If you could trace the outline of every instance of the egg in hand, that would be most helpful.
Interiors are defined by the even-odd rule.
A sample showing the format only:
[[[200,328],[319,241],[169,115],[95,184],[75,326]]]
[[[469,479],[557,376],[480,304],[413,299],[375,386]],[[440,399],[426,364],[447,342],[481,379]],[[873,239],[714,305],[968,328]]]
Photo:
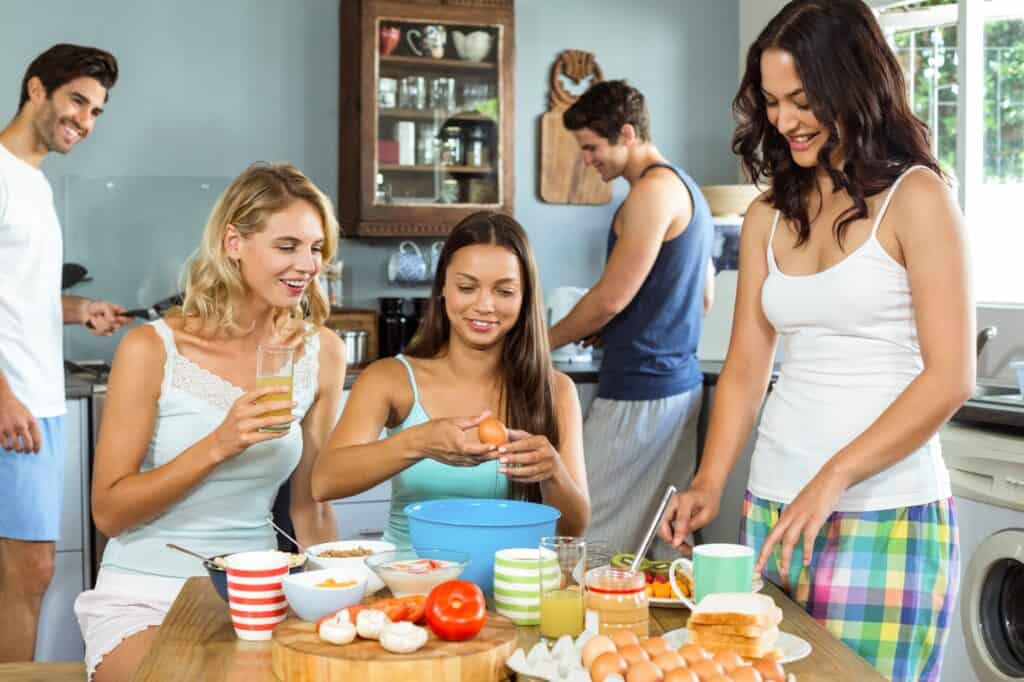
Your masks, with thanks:
[[[478,427],[478,435],[480,442],[498,446],[505,445],[508,441],[508,434],[505,425],[499,420],[492,417],[488,417],[481,421]]]

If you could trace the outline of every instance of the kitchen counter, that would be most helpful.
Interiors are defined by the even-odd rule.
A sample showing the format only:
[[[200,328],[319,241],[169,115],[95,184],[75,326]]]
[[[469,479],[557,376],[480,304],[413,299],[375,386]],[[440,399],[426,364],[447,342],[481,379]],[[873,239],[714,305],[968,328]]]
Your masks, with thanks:
[[[274,682],[270,642],[246,642],[238,640],[233,631],[226,604],[217,596],[208,578],[190,578],[174,603],[134,679],[138,682],[205,679],[243,679],[249,682]],[[771,583],[766,583],[765,591],[783,610],[782,630],[804,638],[812,645],[812,652],[807,658],[785,665],[786,670],[795,674],[799,682],[842,682],[847,680],[865,682],[885,680],[850,649],[839,641]],[[662,633],[684,627],[689,614],[689,610],[652,608],[650,619],[651,633]],[[528,649],[538,638],[537,627],[519,628],[519,645]]]

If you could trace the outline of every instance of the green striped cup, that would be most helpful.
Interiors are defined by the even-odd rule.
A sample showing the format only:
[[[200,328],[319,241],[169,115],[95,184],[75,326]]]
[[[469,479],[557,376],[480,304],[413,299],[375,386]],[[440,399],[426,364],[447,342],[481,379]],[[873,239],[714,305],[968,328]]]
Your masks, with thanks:
[[[515,548],[500,550],[495,553],[494,574],[494,597],[496,611],[512,620],[516,625],[540,625],[540,579],[541,571],[538,565],[538,557],[543,556],[541,561],[546,588],[553,589],[557,587],[561,577],[555,553],[548,550],[542,550],[535,548]]]

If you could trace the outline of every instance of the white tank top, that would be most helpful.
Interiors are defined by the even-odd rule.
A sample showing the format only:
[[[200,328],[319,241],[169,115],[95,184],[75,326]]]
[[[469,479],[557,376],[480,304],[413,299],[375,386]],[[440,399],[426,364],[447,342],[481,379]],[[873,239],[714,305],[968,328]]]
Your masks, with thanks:
[[[888,192],[866,242],[835,265],[817,274],[791,277],[780,271],[771,248],[780,213],[776,212],[767,248],[768,275],[762,288],[761,301],[765,315],[780,336],[783,352],[778,381],[766,402],[751,465],[749,489],[757,497],[789,504],[831,457],[866,430],[923,370],[907,271],[886,252],[877,238],[878,227],[898,186],[913,167],[899,177]],[[840,499],[836,511],[868,511],[917,505],[951,497],[949,475],[943,461],[937,433],[925,445],[885,470],[849,488]]]

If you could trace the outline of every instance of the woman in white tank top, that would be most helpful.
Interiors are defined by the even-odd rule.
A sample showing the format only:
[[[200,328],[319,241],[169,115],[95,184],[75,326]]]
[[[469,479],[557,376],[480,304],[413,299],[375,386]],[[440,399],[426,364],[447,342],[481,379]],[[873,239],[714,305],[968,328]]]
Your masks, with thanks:
[[[717,514],[725,481],[751,431],[768,386],[777,343],[782,340],[782,360],[777,383],[764,408],[743,509],[741,540],[759,552],[757,568],[887,677],[894,680],[937,680],[959,576],[959,556],[955,510],[936,432],[972,392],[975,373],[974,322],[960,212],[928,145],[928,131],[908,107],[902,73],[872,14],[861,0],[794,0],[773,19],[750,48],[744,77],[733,107],[739,124],[732,143],[752,178],[768,180],[769,188],[748,210],[741,234],[740,270],[732,337],[719,381],[701,466],[689,490],[676,495],[662,524],[662,536],[680,548],[688,533],[704,526]]]
[[[338,228],[329,199],[293,165],[256,163],[247,169],[222,193],[210,216],[199,248],[189,265],[183,305],[158,321],[130,331],[120,343],[113,364],[94,466],[92,507],[97,527],[109,537],[95,589],[80,594],[74,608],[85,640],[87,673],[96,682],[130,680],[187,577],[206,574],[200,562],[166,548],[170,541],[207,556],[277,547],[275,534],[266,522],[280,486],[290,477],[290,512],[297,539],[306,546],[337,539],[339,530],[330,504],[314,501],[310,480],[313,463],[336,420],[345,373],[344,348],[338,336],[321,326],[330,309],[315,280],[322,263],[336,253]],[[256,387],[257,348],[262,344],[292,346],[296,352],[292,396],[281,396],[281,387]],[[268,433],[261,428],[286,424],[286,429]],[[255,403],[268,394],[273,402]]]

